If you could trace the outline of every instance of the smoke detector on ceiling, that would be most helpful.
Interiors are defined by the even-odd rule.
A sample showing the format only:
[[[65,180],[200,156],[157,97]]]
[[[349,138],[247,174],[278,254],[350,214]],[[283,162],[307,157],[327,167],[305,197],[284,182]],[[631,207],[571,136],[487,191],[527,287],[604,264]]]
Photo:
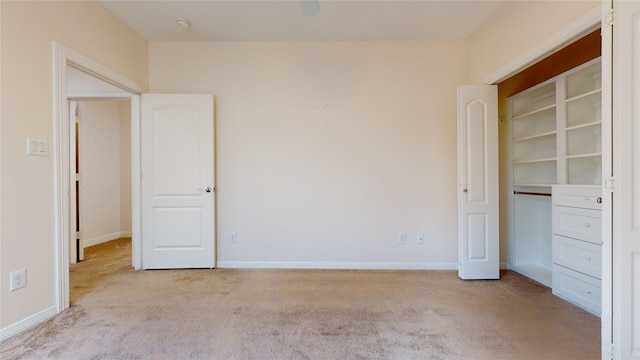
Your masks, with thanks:
[[[188,19],[184,18],[176,18],[176,25],[181,29],[190,29],[191,27],[191,23]]]

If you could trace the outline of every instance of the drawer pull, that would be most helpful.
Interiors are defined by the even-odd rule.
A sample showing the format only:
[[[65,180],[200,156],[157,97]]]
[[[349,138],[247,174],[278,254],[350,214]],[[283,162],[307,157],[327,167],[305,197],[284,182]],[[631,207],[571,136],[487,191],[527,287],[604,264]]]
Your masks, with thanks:
[[[591,259],[591,256],[587,256],[586,259],[588,261],[592,260]]]
[[[587,228],[591,227],[590,226],[590,222],[589,224],[588,222],[583,225]]]
[[[592,291],[588,290],[585,292],[590,295],[592,294]]]
[[[602,203],[602,197],[597,197],[596,202],[600,204]]]

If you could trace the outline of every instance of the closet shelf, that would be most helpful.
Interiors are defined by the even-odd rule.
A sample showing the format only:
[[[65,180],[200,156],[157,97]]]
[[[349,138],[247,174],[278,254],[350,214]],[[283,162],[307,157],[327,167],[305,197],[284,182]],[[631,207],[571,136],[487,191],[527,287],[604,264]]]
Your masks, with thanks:
[[[557,132],[555,131],[549,131],[551,132],[542,133],[528,136],[516,138],[512,139],[513,144],[514,143],[528,140],[550,136],[556,135]]]
[[[514,161],[513,164],[515,165],[526,164],[530,164],[548,162],[552,162],[557,161],[557,158],[553,157],[554,158],[533,159],[532,160]]]
[[[557,105],[554,104],[544,107],[522,114],[515,116],[514,116],[510,119],[513,121],[515,121],[519,119],[525,118],[532,115],[551,109],[555,108],[556,106]]]
[[[567,155],[566,158],[569,159],[587,158],[592,157],[601,157],[601,152],[596,152],[592,153],[588,153],[572,155]]]
[[[595,125],[599,125],[603,122],[599,121],[595,121],[587,123],[571,126],[566,128],[566,131],[569,131],[582,128],[591,126]]]
[[[537,103],[543,100],[547,99],[551,97],[555,97],[555,90],[553,90],[548,92],[547,92],[531,99],[531,100],[533,103]]]
[[[565,99],[566,103],[569,103],[573,101],[577,101],[578,100],[589,96],[594,94],[601,93],[601,89],[596,89],[573,97],[571,98]],[[598,103],[597,106],[595,106],[593,107],[597,107],[601,105],[602,104]]]
[[[517,182],[512,185],[515,187],[550,187],[558,184],[554,183],[517,183]]]
[[[548,266],[538,263],[520,263],[516,265],[512,265],[512,268],[522,274],[532,279],[541,283],[546,286],[551,287],[552,285],[552,269]]]

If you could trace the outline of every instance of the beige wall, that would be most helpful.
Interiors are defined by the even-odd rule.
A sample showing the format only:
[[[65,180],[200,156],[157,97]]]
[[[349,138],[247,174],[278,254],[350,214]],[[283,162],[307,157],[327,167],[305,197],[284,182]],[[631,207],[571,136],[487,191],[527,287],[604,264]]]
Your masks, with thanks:
[[[597,1],[506,1],[488,21],[483,25],[468,39],[467,76],[467,82],[471,84],[483,84],[483,79],[507,63],[543,41],[571,22],[593,9],[600,7],[601,3]]]
[[[0,106],[2,119],[1,138],[1,218],[0,247],[2,251],[0,262],[0,328],[5,328],[27,317],[52,308],[55,304],[55,282],[56,262],[54,244],[54,178],[52,40],[56,40],[144,85],[147,83],[147,42],[123,24],[96,2],[15,2],[1,1],[1,62],[2,70],[1,85],[3,89]],[[49,157],[26,156],[25,151],[25,139],[30,136],[49,140]],[[27,287],[9,293],[9,272],[21,268],[27,269]]]
[[[457,262],[456,187],[456,88],[464,81],[465,55],[464,42],[376,42],[150,43],[150,87],[153,92],[203,92],[216,96],[217,156],[218,259],[221,266],[244,266],[252,264],[295,266],[356,266],[364,264],[389,264],[393,266],[454,267]],[[397,244],[398,233],[406,233],[408,241],[403,247]],[[426,245],[416,245],[416,233],[425,233]],[[228,240],[230,232],[238,232],[238,244],[230,244]]]

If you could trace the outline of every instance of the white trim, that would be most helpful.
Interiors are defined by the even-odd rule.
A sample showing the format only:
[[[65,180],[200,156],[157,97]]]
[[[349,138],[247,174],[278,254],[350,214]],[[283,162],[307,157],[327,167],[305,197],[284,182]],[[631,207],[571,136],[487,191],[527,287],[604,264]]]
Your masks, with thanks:
[[[131,99],[131,94],[114,93],[102,92],[68,92],[67,97],[72,100],[122,100],[127,101]]]
[[[262,262],[240,261],[217,261],[217,268],[235,269],[240,268],[265,269],[329,269],[352,270],[458,270],[458,263],[402,263],[380,262]]]
[[[602,192],[602,253],[602,274],[601,333],[601,359],[607,359],[613,356],[613,289],[612,274],[613,245],[612,241],[613,223],[613,196],[612,191],[603,187]],[[613,41],[613,30],[611,26],[603,24],[601,35],[602,43],[602,102],[601,106],[602,112],[601,116],[602,128],[601,141],[602,157],[602,184],[606,184],[607,178],[613,175],[613,162],[612,153],[613,149],[612,136],[612,68],[613,53],[612,49]],[[601,8],[602,19],[605,19],[613,4],[603,0]]]
[[[53,119],[54,137],[53,142],[54,172],[54,194],[55,208],[54,213],[56,265],[56,304],[55,308],[58,313],[69,307],[69,268],[70,214],[69,196],[70,182],[69,167],[70,162],[68,145],[70,141],[67,100],[67,83],[66,72],[67,66],[71,66],[130,93],[132,124],[139,118],[139,93],[146,91],[140,84],[77,52],[53,40],[52,44],[53,56]],[[136,210],[136,200],[139,196],[139,187],[132,187],[131,191],[132,201],[132,208]],[[139,138],[135,138],[132,132],[132,152],[139,146]],[[140,241],[139,233],[133,232],[132,244]],[[139,177],[139,167],[137,172],[132,172],[132,183]],[[132,214],[132,222],[139,221],[139,214]],[[133,223],[132,226],[135,230],[140,225]],[[132,157],[132,163],[137,161]],[[134,266],[136,261],[132,259]]]
[[[69,144],[69,136],[68,111],[66,93],[66,70],[67,58],[66,51],[55,41],[53,47],[53,100],[54,116],[53,123],[54,135],[52,148],[54,161],[54,195],[55,207],[54,214],[56,265],[56,311],[61,312],[69,306],[69,249],[70,227],[68,216],[70,210],[69,199],[69,150],[67,144]]]
[[[601,6],[597,6],[553,34],[540,43],[508,62],[482,80],[484,84],[495,84],[523,70],[547,56],[563,48],[582,37],[585,33],[592,31],[601,26],[602,20]]]
[[[131,231],[126,232],[120,231],[121,232],[116,232],[109,234],[99,236],[88,239],[83,239],[83,245],[85,248],[87,247],[96,245],[121,238],[131,237]]]
[[[48,320],[58,314],[56,306],[51,306],[51,307],[30,316],[6,327],[0,330],[0,342],[4,341],[39,324],[44,322]]]
[[[139,94],[147,91],[139,83],[97,62],[92,59],[57,42],[54,42],[54,46],[58,48],[60,52],[64,53],[67,61],[65,64],[71,66],[88,74],[115,86],[131,94]]]

